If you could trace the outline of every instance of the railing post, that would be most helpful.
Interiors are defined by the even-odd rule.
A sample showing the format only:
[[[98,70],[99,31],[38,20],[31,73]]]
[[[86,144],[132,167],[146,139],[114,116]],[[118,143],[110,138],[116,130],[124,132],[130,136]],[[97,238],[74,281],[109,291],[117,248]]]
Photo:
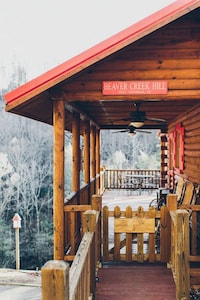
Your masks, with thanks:
[[[102,253],[101,252],[101,234],[102,222],[101,218],[102,204],[102,196],[100,195],[95,195],[97,194],[93,195],[92,196],[92,209],[100,212],[100,214],[98,222],[96,235],[95,240],[96,238],[96,243],[97,261],[99,261],[100,263]]]
[[[97,215],[97,211],[95,210],[89,210],[85,212],[83,216],[83,232],[94,232],[95,235],[92,243],[91,248],[89,255],[90,267],[90,275],[89,273],[90,279],[90,290],[91,294],[95,294],[96,274],[97,256],[97,243],[96,239],[97,231],[96,233],[97,225],[96,221]]]
[[[47,262],[46,262],[44,266],[43,265],[41,273],[42,275],[42,300],[69,300],[69,265],[63,261],[57,260],[52,260]]]
[[[95,195],[92,195],[92,202],[91,200],[92,209],[97,211],[101,211],[102,207],[102,196],[97,194],[93,194]]]
[[[176,285],[176,300],[189,300],[190,285],[189,262],[189,213],[185,210],[178,209],[177,211],[176,209],[176,234],[175,232],[176,239],[176,243],[175,252],[176,256],[175,261]]]
[[[164,207],[161,208],[161,225],[165,223],[165,226],[161,226],[161,241],[162,245],[161,249],[165,251],[162,253],[161,251],[161,260],[166,262],[170,261],[171,264],[173,260],[174,250],[173,252],[174,246],[174,237],[172,231],[173,223],[172,225],[171,219],[169,213],[171,211],[175,211],[177,208],[177,195],[175,194],[168,194],[167,197],[166,205],[167,209]]]
[[[84,234],[86,232],[95,232],[96,230],[96,214],[97,214],[96,210],[89,210],[85,212],[84,211],[83,220],[83,230]]]
[[[175,194],[168,194],[167,197],[167,207],[169,211],[173,211],[171,210],[175,211],[177,208],[177,195]]]

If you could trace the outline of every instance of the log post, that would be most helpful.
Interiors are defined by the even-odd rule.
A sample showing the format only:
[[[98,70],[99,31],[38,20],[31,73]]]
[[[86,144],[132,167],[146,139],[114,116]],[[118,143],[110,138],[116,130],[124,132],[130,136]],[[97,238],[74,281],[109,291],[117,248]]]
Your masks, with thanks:
[[[91,202],[92,208],[93,210],[100,211],[101,213],[102,207],[102,197],[103,196],[99,195],[94,194],[93,196],[92,194],[92,204]]]
[[[168,194],[167,197],[167,207],[169,211],[173,211],[171,210],[175,211],[177,208],[177,195],[175,194]]]
[[[63,260],[64,256],[64,119],[65,121],[64,112],[64,100],[57,100],[53,102],[54,108],[53,116],[54,132],[54,177],[53,181],[54,201],[53,207],[54,215],[54,260]]]
[[[79,205],[80,203],[80,192],[79,194],[80,188],[80,115],[77,113],[73,113],[72,124],[72,192],[78,193],[77,194],[77,201],[75,204]],[[79,214],[76,218],[74,213],[70,213],[70,222],[69,233],[71,249],[71,255],[75,255],[77,243],[77,237],[79,234],[80,223],[81,223]]]
[[[98,174],[98,177],[96,183],[96,193],[99,193],[100,189],[100,130],[98,129],[96,129],[96,174]]]
[[[97,229],[98,229],[96,233],[96,249],[97,253],[96,255],[98,260],[100,261],[102,255],[101,250],[101,242],[102,222],[101,218],[102,204],[102,196],[100,195],[92,195],[92,209],[100,212],[98,223],[98,225]]]
[[[83,232],[85,233],[87,232],[94,233],[93,241],[89,252],[89,260],[90,268],[89,272],[90,280],[90,292],[93,293],[95,292],[95,282],[96,274],[97,254],[97,250],[96,237],[96,233],[97,225],[96,227],[97,211],[95,210],[89,210],[85,212],[83,216]]]
[[[177,195],[175,194],[168,194],[167,197],[167,203],[166,207],[161,207],[161,255],[161,261],[164,262],[168,262],[173,260],[172,253],[173,241],[173,237],[171,233],[172,231],[171,229],[173,225],[171,223],[171,218],[169,212],[171,211],[175,211],[177,208]]]
[[[190,287],[190,283],[189,260],[189,213],[185,210],[178,209],[177,211],[176,209],[176,224],[175,228],[176,232],[175,233],[176,239],[175,256],[176,254],[175,261],[175,265],[176,285],[176,298],[177,300],[182,299],[189,300]]]
[[[96,128],[97,127],[93,126],[91,128],[91,174],[92,178],[95,178],[96,176],[96,154],[95,156],[96,152],[95,150],[96,148]]]
[[[84,139],[84,182],[87,184],[91,183],[90,182],[90,125],[88,121],[85,122]]]
[[[55,261],[49,261],[43,266],[41,271],[42,279],[42,300],[69,300],[69,265],[66,263],[62,261],[57,260],[59,261],[53,260]]]
[[[96,210],[90,210],[85,212],[84,211],[83,218],[83,230],[84,234],[86,232],[95,232],[96,230],[96,216],[97,214]]]
[[[73,114],[72,125],[72,192],[76,192],[79,191],[80,187],[80,121],[79,114],[75,113]]]
[[[160,146],[161,162],[161,174],[160,185],[161,187],[165,187],[167,183],[166,174],[167,176],[167,160],[166,162],[167,154],[167,139],[166,132],[162,132],[160,135]]]

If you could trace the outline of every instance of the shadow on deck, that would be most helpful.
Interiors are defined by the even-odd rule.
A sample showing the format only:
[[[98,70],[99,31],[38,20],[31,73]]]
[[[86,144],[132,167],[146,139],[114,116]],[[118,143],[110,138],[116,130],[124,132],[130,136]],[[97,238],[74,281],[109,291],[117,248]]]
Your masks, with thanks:
[[[139,300],[143,299],[150,300],[176,300],[176,292],[175,285],[171,270],[166,268],[166,264],[130,264],[128,265],[105,265],[99,270],[98,275],[99,281],[96,286],[96,295],[95,300],[126,300],[132,300],[130,299]]]

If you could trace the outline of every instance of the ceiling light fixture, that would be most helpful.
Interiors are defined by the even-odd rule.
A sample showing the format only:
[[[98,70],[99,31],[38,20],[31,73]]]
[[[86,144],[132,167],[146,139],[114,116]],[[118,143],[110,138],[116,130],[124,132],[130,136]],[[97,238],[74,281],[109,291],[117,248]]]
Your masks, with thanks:
[[[144,124],[144,122],[140,121],[130,121],[132,122],[128,125],[131,126],[132,126],[136,128],[141,128]]]
[[[134,131],[130,131],[129,130],[128,135],[132,137],[136,135],[136,132]]]

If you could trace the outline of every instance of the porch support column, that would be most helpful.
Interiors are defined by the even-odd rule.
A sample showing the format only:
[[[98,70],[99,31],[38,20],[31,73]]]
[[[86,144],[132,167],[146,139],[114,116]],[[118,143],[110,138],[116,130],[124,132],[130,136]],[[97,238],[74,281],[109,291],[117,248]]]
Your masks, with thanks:
[[[98,129],[96,129],[96,174],[98,174],[98,177],[96,183],[96,194],[99,194],[100,186],[100,130]]]
[[[54,200],[53,207],[54,215],[53,220],[54,218],[54,260],[63,260],[64,256],[64,126],[65,120],[64,101],[62,99],[53,101],[53,113],[54,135],[54,175],[53,184]]]
[[[85,122],[84,135],[84,182],[87,184],[91,183],[90,182],[90,126],[89,121],[87,121]]]
[[[161,149],[160,147],[161,161],[160,159],[161,167],[161,175],[160,186],[166,188],[167,180],[167,138],[166,133],[161,133],[160,138],[160,143]]]
[[[74,113],[73,115],[72,124],[72,192],[78,192],[80,189],[80,117],[78,113]]]
[[[93,126],[91,128],[91,174],[92,178],[95,178],[96,176],[96,128],[97,127]]]

